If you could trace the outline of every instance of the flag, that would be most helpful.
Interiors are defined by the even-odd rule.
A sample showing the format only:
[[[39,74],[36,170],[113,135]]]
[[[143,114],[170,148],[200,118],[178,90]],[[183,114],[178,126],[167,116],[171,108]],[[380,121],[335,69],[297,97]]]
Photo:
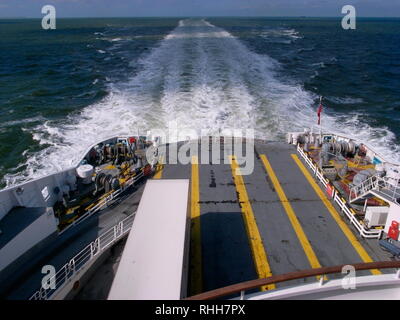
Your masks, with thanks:
[[[318,125],[320,125],[320,121],[322,109],[322,104],[320,104],[317,110],[318,120]]]

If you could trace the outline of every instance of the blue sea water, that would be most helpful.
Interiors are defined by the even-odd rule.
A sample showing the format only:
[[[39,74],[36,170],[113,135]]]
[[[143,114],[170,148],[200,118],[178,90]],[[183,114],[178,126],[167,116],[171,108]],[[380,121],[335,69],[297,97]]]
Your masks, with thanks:
[[[400,19],[357,19],[357,30],[342,30],[339,18],[215,18],[193,19],[171,18],[109,18],[104,19],[57,19],[57,30],[42,30],[40,19],[0,19],[0,186],[9,186],[68,167],[88,146],[107,136],[156,128],[166,128],[171,121],[176,121],[178,127],[216,130],[224,128],[254,128],[257,136],[270,139],[282,139],[288,130],[299,130],[316,124],[316,109],[319,95],[324,96],[323,128],[350,135],[368,142],[390,160],[400,161]]]

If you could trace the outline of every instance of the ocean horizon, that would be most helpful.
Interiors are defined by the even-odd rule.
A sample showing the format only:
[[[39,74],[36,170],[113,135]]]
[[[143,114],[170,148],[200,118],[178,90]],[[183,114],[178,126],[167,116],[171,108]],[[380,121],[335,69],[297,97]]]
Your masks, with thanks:
[[[0,179],[2,187],[10,186],[49,174],[69,167],[88,146],[106,137],[139,129],[166,128],[169,122],[175,121],[183,128],[218,130],[229,127],[255,130],[257,137],[273,140],[283,140],[287,131],[299,130],[316,125],[316,111],[320,95],[324,97],[322,123],[324,130],[348,135],[368,143],[390,161],[400,162],[400,58],[400,18],[358,17],[356,30],[342,30],[339,17],[211,17],[169,17],[57,18],[57,30],[42,30],[39,18],[0,18]]]

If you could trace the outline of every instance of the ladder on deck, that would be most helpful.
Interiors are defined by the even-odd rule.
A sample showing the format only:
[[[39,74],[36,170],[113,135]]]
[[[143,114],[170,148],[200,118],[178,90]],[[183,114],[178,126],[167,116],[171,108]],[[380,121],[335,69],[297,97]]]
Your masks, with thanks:
[[[375,175],[376,176],[372,176],[358,185],[351,187],[349,198],[350,204],[358,200],[363,199],[369,196],[375,196],[385,201],[400,204],[400,186],[394,184],[390,182],[386,179]]]

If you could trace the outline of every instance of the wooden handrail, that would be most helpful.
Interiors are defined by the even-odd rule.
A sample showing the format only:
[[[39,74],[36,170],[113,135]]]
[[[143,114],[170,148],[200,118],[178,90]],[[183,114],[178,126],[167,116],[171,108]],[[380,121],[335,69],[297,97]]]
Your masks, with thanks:
[[[337,265],[339,266],[325,267],[305,270],[283,274],[274,276],[267,278],[258,279],[247,281],[232,285],[213,290],[189,297],[184,300],[210,300],[252,289],[259,287],[291,280],[299,279],[321,275],[333,274],[342,272],[342,268],[347,265]],[[383,261],[381,262],[362,263],[354,264],[350,264],[358,271],[362,270],[381,269],[396,268],[396,269],[400,268],[400,261]]]

